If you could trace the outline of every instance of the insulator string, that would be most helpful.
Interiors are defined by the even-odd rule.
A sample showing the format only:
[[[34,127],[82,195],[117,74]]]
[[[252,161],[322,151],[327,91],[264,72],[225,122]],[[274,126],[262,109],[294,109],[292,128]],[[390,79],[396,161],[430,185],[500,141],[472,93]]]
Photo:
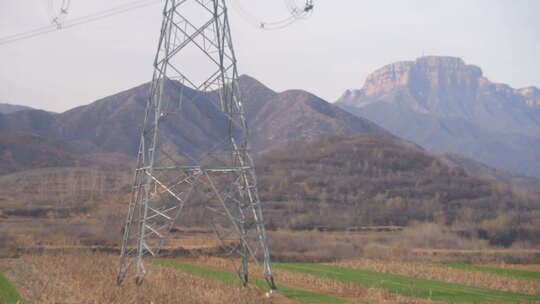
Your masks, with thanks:
[[[286,18],[280,20],[268,22],[266,21],[262,21],[262,19],[257,17],[251,13],[240,3],[240,0],[231,0],[232,6],[235,11],[246,21],[252,25],[257,27],[263,30],[277,30],[285,28],[291,25],[300,20],[306,19],[310,17],[313,11],[313,0],[306,0],[305,6],[300,6],[293,0],[285,0],[285,5],[289,12],[290,16]]]

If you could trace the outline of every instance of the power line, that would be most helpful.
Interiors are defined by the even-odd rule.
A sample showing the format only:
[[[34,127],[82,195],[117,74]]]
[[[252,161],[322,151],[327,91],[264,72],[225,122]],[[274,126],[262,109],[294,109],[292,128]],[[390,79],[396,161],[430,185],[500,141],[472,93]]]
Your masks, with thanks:
[[[0,38],[0,45],[8,44],[46,34],[52,32],[100,20],[130,11],[136,9],[152,5],[160,2],[163,0],[138,0],[109,9],[78,18],[72,19],[62,23],[57,23],[24,32],[11,35]]]
[[[70,6],[71,0],[62,0],[62,1],[58,9],[59,10],[55,10],[54,0],[49,0],[48,3],[48,11],[50,19],[52,24],[55,24],[59,29],[61,26],[63,21],[67,18]]]
[[[312,0],[306,0],[305,4],[301,6],[297,5],[294,0],[285,0],[285,4],[290,13],[290,16],[280,20],[269,22],[263,21],[249,12],[248,10],[243,7],[239,0],[231,0],[232,6],[243,19],[249,23],[263,30],[278,30],[287,27],[300,20],[309,18],[313,12],[314,5]]]

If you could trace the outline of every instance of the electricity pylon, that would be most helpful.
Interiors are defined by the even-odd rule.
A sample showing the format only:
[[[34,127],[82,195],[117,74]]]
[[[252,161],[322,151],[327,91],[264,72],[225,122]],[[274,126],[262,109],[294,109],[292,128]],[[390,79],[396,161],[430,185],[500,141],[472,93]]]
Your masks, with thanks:
[[[248,130],[240,95],[236,58],[232,42],[225,0],[166,0],[163,11],[163,18],[157,54],[154,63],[154,72],[142,130],[137,164],[123,237],[117,277],[118,283],[122,282],[132,265],[135,267],[135,280],[140,285],[146,272],[144,257],[155,257],[166,240],[168,233],[187,205],[193,204],[206,209],[214,217],[222,219],[213,225],[221,240],[229,240],[230,251],[240,262],[237,270],[245,285],[248,281],[248,261],[252,258],[256,261],[262,261],[265,277],[271,289],[275,289],[270,258],[253,161],[248,152]],[[173,124],[190,113],[182,113],[187,102],[213,107],[206,118],[214,122],[219,128],[214,135],[224,134],[214,145],[203,153],[193,146],[171,147],[164,131],[166,124]],[[172,86],[181,91],[175,98],[165,94]]]

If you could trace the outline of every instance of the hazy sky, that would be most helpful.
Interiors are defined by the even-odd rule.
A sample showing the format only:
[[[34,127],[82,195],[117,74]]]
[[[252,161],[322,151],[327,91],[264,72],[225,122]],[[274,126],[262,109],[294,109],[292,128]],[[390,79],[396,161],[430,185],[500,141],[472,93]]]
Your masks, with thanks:
[[[315,0],[315,12],[311,18],[279,31],[262,31],[249,23],[231,8],[231,19],[240,72],[251,75],[277,91],[295,88],[305,89],[333,102],[348,88],[361,88],[367,75],[379,67],[397,61],[412,60],[423,55],[445,55],[461,57],[468,63],[480,66],[487,77],[496,82],[507,83],[514,87],[540,86],[540,0]],[[0,47],[0,102],[18,104],[59,112],[91,102],[150,80],[161,18],[161,3],[121,15]],[[46,8],[48,0],[0,0],[0,37],[47,25],[49,20]],[[254,15],[266,20],[279,20],[288,14],[283,0],[228,0],[239,2]],[[70,18],[75,18],[123,4],[133,0],[71,0]]]

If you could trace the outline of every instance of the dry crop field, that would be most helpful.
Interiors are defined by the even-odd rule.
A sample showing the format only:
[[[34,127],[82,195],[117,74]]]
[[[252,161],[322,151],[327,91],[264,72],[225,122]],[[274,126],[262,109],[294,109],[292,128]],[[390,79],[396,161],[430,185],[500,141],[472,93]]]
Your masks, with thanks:
[[[540,270],[536,262],[538,251],[527,249],[497,249],[493,248],[461,249],[437,249],[406,247],[411,232],[386,229],[382,231],[344,232],[290,231],[285,230],[269,231],[276,279],[283,297],[267,299],[263,294],[268,290],[258,265],[252,265],[250,288],[242,288],[230,260],[219,257],[221,244],[210,229],[202,227],[175,227],[161,258],[148,265],[150,272],[143,286],[137,288],[130,279],[121,287],[116,286],[115,277],[118,246],[112,242],[89,244],[55,231],[53,239],[47,232],[48,219],[33,221],[18,219],[2,223],[16,233],[15,243],[25,246],[9,251],[0,258],[0,303],[78,303],[319,303],[531,303],[540,302]],[[521,264],[509,264],[508,261],[519,261]],[[90,219],[80,218],[87,223]]]
[[[117,256],[102,253],[81,252],[74,254],[63,253],[23,255],[17,258],[0,258],[0,272],[15,289],[20,298],[8,295],[0,279],[0,303],[15,303],[21,299],[26,303],[329,303],[492,303],[540,303],[540,272],[535,271],[537,266],[510,268],[498,264],[486,266],[446,264],[419,262],[395,262],[366,258],[348,259],[330,263],[275,263],[275,274],[279,289],[285,297],[267,299],[264,295],[266,288],[259,265],[252,265],[251,287],[242,288],[229,260],[216,257],[197,257],[154,260],[149,266],[150,271],[143,285],[138,287],[128,279],[121,287],[116,286],[115,275]],[[502,273],[483,271],[489,269],[511,269],[527,273],[527,278],[512,272]]]
[[[0,227],[11,232],[13,248],[6,248],[0,260],[0,303],[105,303],[357,303],[493,303],[540,302],[540,274],[536,260],[539,252],[531,249],[499,249],[487,247],[483,244],[464,244],[472,249],[453,249],[415,248],[416,240],[425,237],[413,230],[400,230],[380,227],[375,231],[335,231],[331,232],[278,230],[268,232],[273,255],[275,276],[283,297],[267,299],[264,295],[267,289],[259,266],[253,264],[250,288],[242,288],[229,260],[219,257],[222,244],[208,227],[175,227],[163,251],[163,257],[148,265],[150,272],[142,287],[136,287],[130,279],[121,287],[116,286],[115,277],[118,255],[119,230],[105,233],[99,227],[102,222],[94,222],[96,217],[81,216],[62,219],[20,217],[2,221]],[[504,263],[509,261],[520,261],[520,265]],[[528,266],[522,262],[535,263]]]
[[[138,288],[133,282],[127,282],[122,287],[118,287],[115,282],[116,256],[89,253],[76,255],[64,254],[23,256],[15,259],[4,259],[0,261],[0,271],[11,281],[26,303],[161,303],[266,303],[264,297],[254,290],[228,286],[221,282],[162,267],[156,267],[152,269],[143,285]]]

